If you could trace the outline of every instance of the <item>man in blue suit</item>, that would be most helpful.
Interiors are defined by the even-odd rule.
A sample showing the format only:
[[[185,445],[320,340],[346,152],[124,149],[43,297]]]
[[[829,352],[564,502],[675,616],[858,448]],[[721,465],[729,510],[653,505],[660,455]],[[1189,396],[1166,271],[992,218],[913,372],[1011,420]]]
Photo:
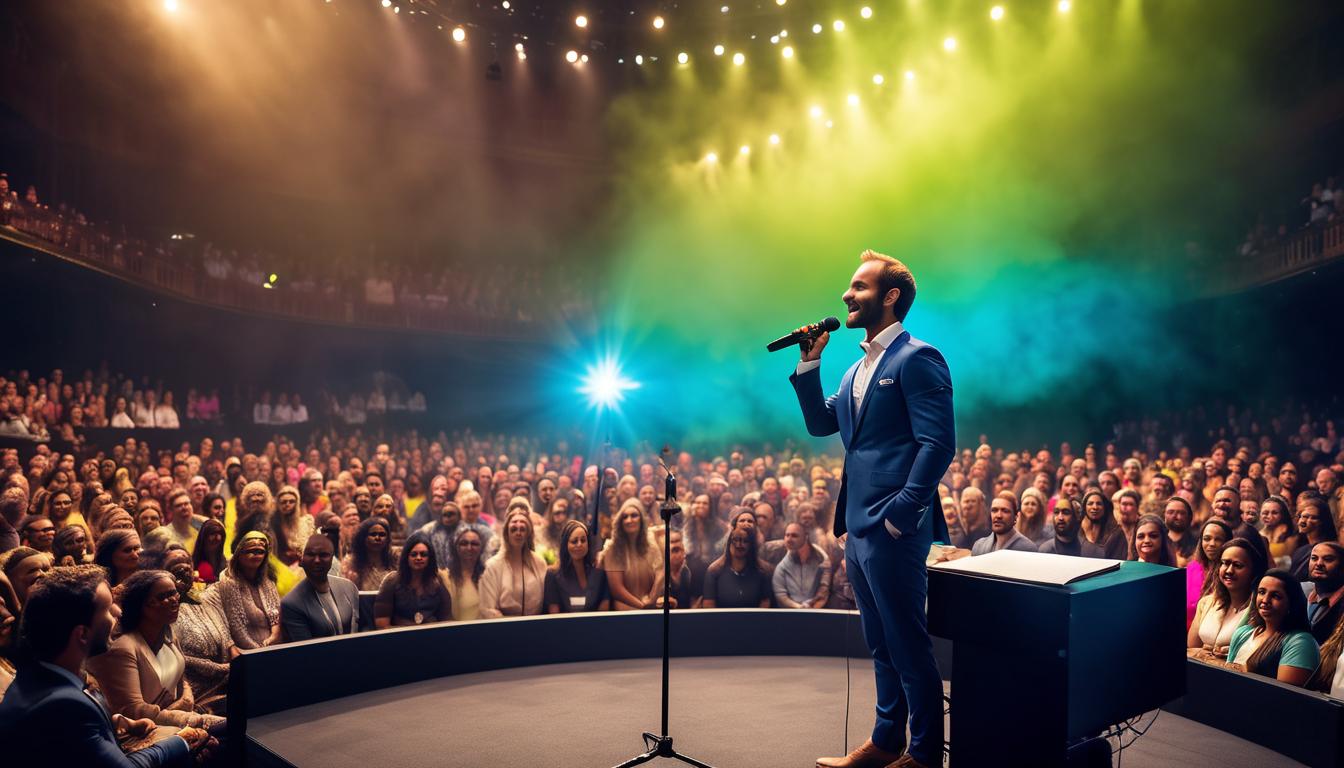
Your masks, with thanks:
[[[184,728],[176,735],[139,751],[124,755],[118,745],[113,724],[104,708],[85,690],[80,670],[86,657],[106,651],[116,616],[104,571],[96,565],[55,568],[34,586],[24,607],[20,630],[20,645],[23,658],[13,682],[0,702],[0,751],[13,765],[76,766],[83,768],[155,768],[159,766],[190,766],[192,749],[206,744],[210,737],[204,729]]]
[[[901,325],[915,297],[915,281],[907,266],[895,259],[867,250],[842,299],[849,310],[845,326],[864,329],[863,357],[848,369],[836,394],[824,398],[820,380],[820,357],[830,334],[804,344],[802,358],[792,379],[810,435],[825,436],[839,432],[847,454],[836,509],[835,536],[847,534],[846,565],[875,667],[877,695],[876,722],[870,739],[843,758],[818,758],[817,768],[925,768],[942,765],[943,727],[942,685],[927,629],[926,603],[927,585],[926,558],[933,541],[948,541],[947,527],[937,503],[937,486],[955,454],[951,373],[938,350],[912,337]]]

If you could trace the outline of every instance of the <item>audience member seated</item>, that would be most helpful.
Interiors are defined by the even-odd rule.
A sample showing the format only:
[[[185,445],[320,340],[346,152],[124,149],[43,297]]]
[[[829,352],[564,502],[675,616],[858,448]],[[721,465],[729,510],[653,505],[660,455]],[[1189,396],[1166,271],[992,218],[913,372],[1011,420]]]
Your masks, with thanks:
[[[266,647],[280,641],[279,607],[280,598],[270,560],[270,541],[266,534],[259,531],[248,531],[242,537],[225,571],[215,588],[220,591],[220,599],[233,644],[243,650]]]
[[[165,740],[126,756],[119,747],[113,719],[84,690],[83,669],[86,658],[107,651],[116,617],[104,570],[92,565],[56,569],[34,589],[19,627],[20,646],[28,660],[19,667],[14,680],[0,702],[0,753],[19,765],[86,766],[93,768],[155,768],[159,766],[188,766],[192,753],[209,745],[208,732],[187,726]],[[133,726],[139,735],[147,736],[153,723]]]
[[[1262,503],[1260,511],[1261,533],[1266,542],[1273,567],[1290,567],[1292,556],[1298,545],[1298,537],[1297,528],[1291,519],[1289,503],[1282,496],[1271,495]]]
[[[1055,538],[1055,528],[1047,511],[1048,499],[1039,489],[1028,487],[1021,492],[1017,529],[1038,547]]]
[[[1275,568],[1268,571],[1260,580],[1254,595],[1255,610],[1250,612],[1246,623],[1234,631],[1228,654],[1229,666],[1247,672],[1273,678],[1290,685],[1303,686],[1317,669],[1320,659],[1318,645],[1309,630],[1306,599],[1298,581],[1288,570]]]
[[[296,641],[354,633],[359,623],[359,597],[357,587],[348,579],[331,575],[335,548],[326,534],[314,533],[305,543],[300,564],[306,576],[281,601],[281,622],[285,640]]]
[[[731,529],[726,539],[724,553],[707,568],[701,605],[705,608],[768,608],[773,591],[772,574],[769,565],[760,560],[757,554],[757,541],[753,521],[750,526],[743,524]]]
[[[95,552],[94,563],[104,568],[108,575],[108,583],[110,587],[115,588],[138,569],[140,564],[141,540],[139,535],[134,531],[119,529],[106,531],[99,540]]]
[[[1199,544],[1192,559],[1186,566],[1186,582],[1187,630],[1191,626],[1197,611],[1197,605],[1200,599],[1212,591],[1217,575],[1218,562],[1223,546],[1234,537],[1232,530],[1222,519],[1212,518],[1204,524],[1199,537]]]
[[[89,550],[89,535],[84,527],[77,525],[74,525],[59,529],[53,541],[52,556],[54,564],[58,566],[69,566],[86,564],[90,559]]]
[[[786,554],[775,568],[772,578],[772,587],[776,604],[783,608],[818,608],[824,606],[829,598],[831,577],[830,563],[826,554],[818,547],[807,540],[801,525],[795,522],[788,524],[785,528],[783,541],[786,549]]]
[[[1176,567],[1176,559],[1165,524],[1162,519],[1155,515],[1143,515],[1138,520],[1133,530],[1130,548],[1134,554],[1131,559],[1136,561]]]
[[[479,584],[481,617],[486,618],[539,614],[543,610],[546,563],[534,550],[533,531],[530,505],[525,499],[515,498],[503,519],[502,544],[498,552],[488,560]]]
[[[545,594],[544,601],[546,613],[561,613],[610,610],[610,604],[605,571],[597,567],[595,551],[591,546],[587,525],[571,518],[564,523],[558,537],[560,544],[558,562],[547,569],[544,588]],[[555,506],[568,502],[557,498],[553,503],[552,514]]]
[[[216,583],[223,572],[226,564],[224,553],[225,529],[221,519],[209,518],[201,524],[192,553],[193,566],[200,581],[208,585]]]
[[[374,621],[376,628],[383,629],[392,626],[413,626],[451,620],[452,616],[451,596],[440,577],[437,559],[427,537],[418,532],[411,535],[402,550],[397,570],[385,577],[374,602]]]
[[[1344,584],[1344,548],[1337,540],[1321,541],[1313,547],[1309,557],[1308,572],[1310,581],[1302,586],[1307,591],[1308,603],[1307,610],[1311,633],[1318,643],[1323,645],[1334,632],[1336,626],[1344,616]]]
[[[385,519],[374,516],[365,520],[359,525],[351,545],[351,551],[342,561],[342,576],[356,584],[360,591],[377,591],[387,575],[395,571],[399,552],[391,544],[391,527]]]
[[[1166,500],[1162,514],[1177,567],[1185,567],[1195,557],[1198,541],[1196,536],[1191,530],[1194,513],[1193,507],[1181,496],[1174,496]],[[1231,518],[1219,518],[1229,525],[1234,526],[1239,524],[1239,516],[1234,512]]]
[[[89,658],[85,665],[97,680],[111,711],[132,719],[148,718],[159,725],[183,727],[216,728],[224,723],[221,717],[196,713],[193,694],[185,675],[185,658],[174,640],[173,627],[179,613],[179,591],[174,578],[167,571],[141,570],[129,577],[121,586],[117,599],[121,614],[118,626],[121,633],[106,652]]]
[[[18,629],[17,600],[12,605],[7,595],[0,595],[0,701],[4,696],[6,691],[12,683],[17,670],[16,665],[17,656],[16,649],[16,641]]]
[[[974,543],[991,534],[991,530],[985,507],[986,501],[984,493],[978,488],[974,486],[969,486],[963,489],[960,504],[960,526],[964,533],[960,538],[953,536],[952,544],[963,549],[970,549]]]
[[[1315,545],[1325,541],[1338,541],[1338,534],[1333,516],[1324,497],[1312,491],[1303,491],[1297,498],[1297,515],[1300,546],[1293,552],[1290,563],[1290,571],[1301,583],[1310,580],[1308,571],[1310,555]]]
[[[173,626],[175,640],[185,659],[187,681],[194,695],[197,710],[218,715],[225,715],[229,663],[236,654],[217,589],[200,587],[194,581],[190,555],[175,545],[165,554],[164,567],[173,577],[179,591],[179,615]]]
[[[1017,498],[1011,491],[1001,491],[990,501],[990,534],[974,542],[971,548],[973,555],[981,555],[1002,549],[1035,552],[1039,547],[1017,530]]]
[[[51,556],[26,546],[22,546],[0,555],[0,569],[11,586],[18,602],[16,608],[22,608],[33,585],[52,568]]]
[[[1218,662],[1226,660],[1234,632],[1245,623],[1252,600],[1254,587],[1267,570],[1267,564],[1263,552],[1246,539],[1234,538],[1225,544],[1217,555],[1217,565],[1209,592],[1199,600],[1193,620],[1187,634],[1189,655],[1202,661]],[[1205,527],[1216,523],[1212,519]]]
[[[272,537],[276,543],[278,558],[287,566],[292,566],[298,563],[308,540],[316,530],[314,517],[306,512],[300,514],[300,494],[298,489],[289,485],[283,485],[276,494],[276,513],[272,519]]]
[[[1065,497],[1058,500],[1054,507],[1052,522],[1054,537],[1042,543],[1037,551],[1044,553],[1083,557],[1105,558],[1103,549],[1087,540],[1081,533],[1083,514],[1081,502]],[[1042,493],[1037,490],[1037,494],[1043,497]]]
[[[1116,517],[1112,500],[1099,490],[1088,492],[1082,496],[1083,518],[1080,529],[1081,539],[1102,549],[1105,558],[1123,560],[1129,559],[1129,542]],[[1131,488],[1126,488],[1117,494],[1117,498],[1127,498],[1128,502],[1138,505],[1138,492]]]
[[[619,508],[611,538],[606,544],[599,561],[605,571],[614,610],[637,610],[655,605],[656,597],[653,593],[655,574],[663,567],[661,554],[650,540],[644,507],[637,497],[626,500]],[[749,511],[742,514],[752,518],[754,528],[754,515]]]
[[[44,515],[38,514],[30,514],[21,520],[17,528],[21,544],[44,553],[50,553],[52,548],[56,531],[56,525]]]
[[[450,556],[447,562],[448,577],[446,583],[450,594],[454,619],[460,621],[481,619],[479,585],[485,569],[482,538],[475,529],[463,526],[456,529]]]
[[[695,607],[696,599],[692,591],[692,578],[690,569],[687,563],[687,558],[682,531],[674,530],[670,532],[671,540],[669,546],[669,561],[672,583],[668,591],[671,599],[671,609]],[[662,609],[664,602],[664,583],[665,575],[663,570],[659,570],[656,575],[654,589],[656,607]]]

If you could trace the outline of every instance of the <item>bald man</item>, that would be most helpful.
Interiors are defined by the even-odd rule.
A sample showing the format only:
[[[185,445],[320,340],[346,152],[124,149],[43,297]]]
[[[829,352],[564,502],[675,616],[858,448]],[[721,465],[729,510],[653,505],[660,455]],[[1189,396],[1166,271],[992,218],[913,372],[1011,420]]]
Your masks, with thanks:
[[[359,624],[359,594],[354,583],[344,578],[330,574],[334,553],[332,542],[325,534],[312,535],[305,544],[300,563],[307,577],[294,587],[281,602],[281,623],[288,642],[353,633]]]

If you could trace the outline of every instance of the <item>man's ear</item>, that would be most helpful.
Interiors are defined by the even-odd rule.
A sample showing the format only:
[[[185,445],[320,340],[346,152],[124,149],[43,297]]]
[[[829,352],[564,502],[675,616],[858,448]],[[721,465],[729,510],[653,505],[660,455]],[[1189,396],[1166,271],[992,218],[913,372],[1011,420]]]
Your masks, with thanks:
[[[893,306],[898,301],[902,291],[898,288],[893,288],[888,291],[883,300],[883,306]]]

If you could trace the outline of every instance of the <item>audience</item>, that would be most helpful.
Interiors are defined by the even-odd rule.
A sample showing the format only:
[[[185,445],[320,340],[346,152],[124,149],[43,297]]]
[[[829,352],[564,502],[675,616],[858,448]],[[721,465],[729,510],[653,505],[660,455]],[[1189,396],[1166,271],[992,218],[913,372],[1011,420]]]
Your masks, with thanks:
[[[427,537],[418,531],[408,539],[401,552],[397,571],[387,575],[379,589],[374,605],[375,628],[382,629],[392,626],[410,626],[452,620],[451,597],[439,574],[437,559]]]
[[[280,610],[284,639],[294,641],[354,633],[359,625],[359,600],[358,589],[352,581],[332,574],[335,547],[325,534],[315,533],[310,536],[304,545],[300,564],[306,576],[282,599]]]
[[[1303,686],[1317,669],[1320,659],[1318,646],[1310,631],[1306,598],[1298,582],[1287,569],[1270,569],[1260,580],[1254,592],[1254,610],[1249,613],[1246,623],[1234,631],[1228,652],[1228,664],[1234,668],[1276,679],[1289,685]]]
[[[451,598],[454,621],[481,619],[479,586],[485,567],[482,538],[474,528],[460,527],[455,532],[447,564],[448,574],[447,584]]]
[[[218,585],[231,640],[239,649],[251,649],[269,646],[280,640],[279,604],[280,598],[270,560],[270,540],[263,532],[252,530],[243,535]]]
[[[605,570],[597,567],[594,549],[591,545],[587,526],[580,521],[571,519],[565,522],[558,537],[559,545],[558,561],[547,570],[544,589],[545,593],[544,601],[546,613],[560,613],[609,610],[611,601],[608,592]]]
[[[1251,605],[1253,588],[1268,569],[1262,551],[1245,539],[1235,538],[1223,545],[1217,556],[1217,568],[1208,593],[1201,597],[1187,635],[1191,657],[1206,661],[1226,661],[1234,631],[1243,625]]]
[[[482,618],[496,618],[504,616],[537,615],[543,612],[545,580],[547,569],[544,559],[534,551],[533,528],[530,505],[524,498],[514,499],[503,519],[500,549],[487,562],[479,582],[480,614]]]

